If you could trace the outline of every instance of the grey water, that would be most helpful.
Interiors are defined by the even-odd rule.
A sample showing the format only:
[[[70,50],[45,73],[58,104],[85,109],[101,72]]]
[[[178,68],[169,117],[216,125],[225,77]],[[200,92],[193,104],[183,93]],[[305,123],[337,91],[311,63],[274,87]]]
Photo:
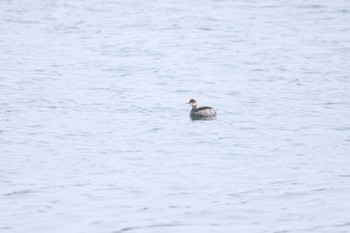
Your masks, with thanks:
[[[346,0],[246,1],[242,0],[158,1],[79,0],[71,1],[1,0],[0,8],[0,232],[17,233],[44,232],[101,233],[134,232],[267,232],[350,232],[350,3]],[[217,119],[209,121],[192,121],[189,116],[190,106],[186,104],[193,97],[200,106],[211,106],[217,111]]]

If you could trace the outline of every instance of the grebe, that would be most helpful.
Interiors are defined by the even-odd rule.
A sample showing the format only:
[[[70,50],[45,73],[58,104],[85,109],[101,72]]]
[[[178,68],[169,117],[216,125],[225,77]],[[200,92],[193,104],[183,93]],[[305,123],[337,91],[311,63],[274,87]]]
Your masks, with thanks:
[[[197,108],[197,102],[193,99],[192,99],[187,103],[190,104],[192,107],[192,109],[190,113],[190,117],[193,119],[212,119],[216,117],[216,112],[212,107],[204,106],[206,107],[201,107]]]

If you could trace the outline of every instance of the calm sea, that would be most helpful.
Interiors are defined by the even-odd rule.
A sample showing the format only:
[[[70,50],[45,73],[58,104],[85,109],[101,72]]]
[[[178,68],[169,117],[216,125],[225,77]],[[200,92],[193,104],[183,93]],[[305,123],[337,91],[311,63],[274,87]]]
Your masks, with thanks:
[[[272,0],[262,1],[229,0],[169,1],[67,0],[0,0],[0,233],[121,233],[127,232],[254,233],[309,232],[350,233],[350,4],[347,0]],[[190,106],[186,104],[192,97],[201,106],[213,106],[219,115],[212,121],[193,121],[189,118]]]

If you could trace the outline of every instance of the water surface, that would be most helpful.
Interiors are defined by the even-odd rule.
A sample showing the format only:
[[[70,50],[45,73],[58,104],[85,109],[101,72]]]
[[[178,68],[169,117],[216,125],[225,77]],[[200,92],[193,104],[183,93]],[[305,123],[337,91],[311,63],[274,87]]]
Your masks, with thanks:
[[[95,1],[23,1],[0,1],[0,118],[0,232],[97,232],[101,233],[138,232],[350,232],[350,159],[350,6],[348,1],[292,1],[209,1]],[[214,106],[218,114],[215,121],[192,121],[189,117],[190,107],[184,103],[194,97],[200,105]]]

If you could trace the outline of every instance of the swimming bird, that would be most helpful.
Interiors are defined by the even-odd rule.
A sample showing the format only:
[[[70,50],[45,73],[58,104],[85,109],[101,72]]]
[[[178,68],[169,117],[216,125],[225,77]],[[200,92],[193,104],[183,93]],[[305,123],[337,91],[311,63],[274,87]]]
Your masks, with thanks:
[[[192,109],[190,113],[190,117],[193,119],[212,119],[216,117],[216,111],[211,107],[206,106],[197,108],[197,104],[196,100],[192,99],[187,103],[190,104],[192,107]]]

